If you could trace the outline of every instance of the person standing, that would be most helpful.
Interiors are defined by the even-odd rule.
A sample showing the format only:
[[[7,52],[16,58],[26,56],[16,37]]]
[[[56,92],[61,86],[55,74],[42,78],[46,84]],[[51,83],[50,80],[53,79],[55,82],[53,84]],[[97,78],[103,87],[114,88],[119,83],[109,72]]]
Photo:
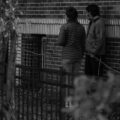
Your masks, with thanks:
[[[71,72],[74,73],[78,72],[78,70],[80,66],[81,60],[83,57],[83,56],[85,49],[85,40],[86,36],[84,27],[78,22],[77,17],[78,19],[78,14],[77,10],[73,7],[68,7],[65,12],[66,23],[61,26],[58,38],[58,45],[62,46],[63,48],[63,53],[62,64],[63,68],[66,72],[71,73]]]
[[[91,4],[86,7],[87,16],[89,20],[88,31],[87,30],[86,46],[86,56],[85,69],[85,73],[86,75],[95,76],[102,76],[103,74],[103,65],[101,63],[102,59],[103,60],[105,53],[105,26],[103,18],[101,18],[100,13],[100,8],[95,4]]]

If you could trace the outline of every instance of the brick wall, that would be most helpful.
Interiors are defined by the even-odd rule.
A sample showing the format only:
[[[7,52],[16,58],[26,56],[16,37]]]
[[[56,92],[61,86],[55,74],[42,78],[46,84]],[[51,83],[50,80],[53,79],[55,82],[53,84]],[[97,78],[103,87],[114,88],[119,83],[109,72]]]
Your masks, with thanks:
[[[77,9],[79,13],[79,17],[85,18],[85,7],[90,3],[94,3],[98,4],[101,8],[101,11],[104,16],[107,17],[113,18],[114,17],[119,17],[119,13],[115,11],[117,10],[113,8],[117,7],[116,6],[120,5],[120,1],[118,0],[29,0],[25,1],[23,0],[19,0],[19,2],[20,8],[18,8],[24,12],[24,15],[22,16],[42,18],[44,17],[45,18],[61,18],[63,17],[64,9],[66,9],[67,6],[73,6]]]
[[[120,15],[120,1],[118,0],[26,0],[28,1],[23,0],[19,0],[19,8],[22,12],[23,10],[23,15],[19,16],[22,18],[20,22],[20,26],[21,26],[19,30],[20,33],[28,33],[45,34],[48,36],[47,37],[43,39],[44,59],[44,67],[58,69],[61,65],[61,58],[62,48],[58,47],[55,43],[57,39],[59,31],[60,26],[64,23],[65,23],[64,16],[64,11],[67,6],[73,6],[78,10],[79,14],[79,19],[80,23],[84,25],[85,29],[87,28],[88,22],[86,18],[85,11],[85,7],[90,3],[97,3],[101,8],[101,12],[106,21],[107,45],[107,52],[105,60],[105,62],[113,68],[120,70],[120,52],[119,54],[120,48],[120,19],[119,21]]]

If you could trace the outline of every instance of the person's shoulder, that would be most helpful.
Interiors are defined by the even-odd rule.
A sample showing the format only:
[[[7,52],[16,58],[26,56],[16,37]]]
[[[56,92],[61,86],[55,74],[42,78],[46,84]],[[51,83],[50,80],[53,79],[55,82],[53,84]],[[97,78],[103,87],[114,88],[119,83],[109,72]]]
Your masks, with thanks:
[[[84,29],[84,27],[81,23],[77,22],[69,22],[63,25],[64,29],[67,29],[65,30],[69,29],[74,28],[72,29],[77,28]]]
[[[61,29],[68,30],[66,29],[71,29],[72,26],[73,28],[74,23],[73,23],[67,22],[69,23],[64,23],[61,27],[63,28]]]
[[[64,23],[60,26],[62,27],[66,27],[68,24],[69,23]]]
[[[61,25],[61,29],[64,30],[66,30],[68,25],[69,24],[65,23]]]
[[[101,17],[94,23],[99,24],[105,24],[105,19]]]

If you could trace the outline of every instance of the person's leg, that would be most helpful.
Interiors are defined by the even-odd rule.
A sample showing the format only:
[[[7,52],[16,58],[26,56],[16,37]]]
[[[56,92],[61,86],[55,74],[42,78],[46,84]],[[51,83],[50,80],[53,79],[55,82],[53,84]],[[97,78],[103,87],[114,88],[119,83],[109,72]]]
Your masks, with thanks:
[[[103,75],[104,69],[104,65],[102,63],[104,60],[104,56],[98,56],[99,61],[98,72],[98,76],[102,77]]]
[[[82,60],[78,60],[80,61],[76,61],[73,65],[73,73],[75,74],[79,74],[84,72],[81,71],[81,67],[82,63],[81,64]]]
[[[95,58],[92,58],[92,63],[91,61],[92,69],[92,75],[94,76],[98,76],[99,75],[99,71],[100,63],[98,59],[100,58],[96,59],[97,57],[95,55]]]
[[[85,64],[85,74],[88,75],[92,75],[92,70],[93,72],[92,68],[93,64],[92,66],[93,61],[92,63],[92,58],[88,55],[86,55]]]
[[[86,75],[95,76],[100,76],[101,74],[102,68],[101,59],[102,61],[101,56],[96,56],[92,57],[87,55],[86,57],[85,66],[85,73]]]
[[[91,75],[98,77],[100,77],[102,75],[103,71],[103,66],[101,62],[102,62],[102,57],[100,56],[96,56],[95,54],[95,56],[91,58],[91,73],[92,71]]]
[[[70,59],[63,59],[62,63],[63,71],[64,69],[66,73],[65,78],[63,82],[63,84],[68,86],[68,85],[72,84],[71,83],[72,78],[71,80],[72,76],[72,74],[71,76],[73,69],[73,65]],[[66,97],[69,96],[69,88],[65,87],[63,91],[63,99],[65,100]],[[64,102],[65,102],[65,101],[64,100]]]
[[[68,59],[63,59],[62,63],[63,69],[66,71],[64,72],[71,73],[72,73],[72,66],[73,68],[71,61]]]

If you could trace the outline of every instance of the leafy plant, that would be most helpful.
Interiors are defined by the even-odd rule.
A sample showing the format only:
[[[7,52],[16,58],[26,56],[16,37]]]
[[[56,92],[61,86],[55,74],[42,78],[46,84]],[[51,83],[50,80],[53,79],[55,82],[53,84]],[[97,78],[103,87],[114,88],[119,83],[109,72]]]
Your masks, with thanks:
[[[113,74],[112,72],[108,72],[107,76],[107,80],[105,80],[101,78],[89,77],[84,75],[78,76],[75,78],[74,83],[74,95],[69,97],[66,99],[67,107],[63,109],[63,112],[65,112],[72,116],[75,120],[107,120],[110,115],[112,112],[112,110],[110,106],[111,104],[116,102],[117,103],[120,99],[120,82],[119,80],[120,76],[118,75]]]
[[[8,37],[9,36],[9,32],[11,31],[15,31],[17,34],[19,19],[20,18],[15,15],[18,14],[22,14],[22,12],[18,10],[18,0],[14,1],[16,0],[12,1],[14,0],[5,0],[1,2],[0,5],[0,10],[1,14],[0,19],[0,33],[3,33],[4,37]]]

